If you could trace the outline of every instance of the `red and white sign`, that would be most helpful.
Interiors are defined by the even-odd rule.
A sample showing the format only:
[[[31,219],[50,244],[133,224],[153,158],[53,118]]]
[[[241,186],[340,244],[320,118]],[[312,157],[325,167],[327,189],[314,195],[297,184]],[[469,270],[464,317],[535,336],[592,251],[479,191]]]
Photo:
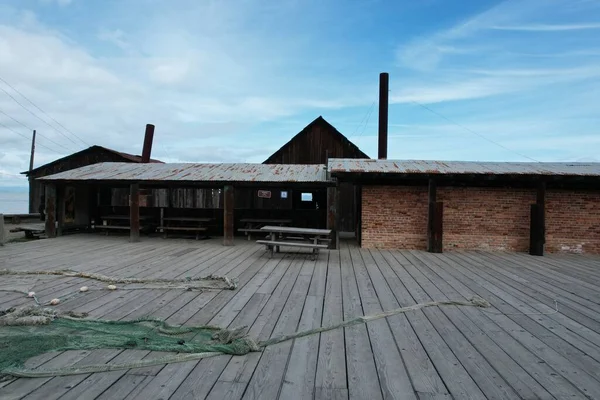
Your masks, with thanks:
[[[262,190],[258,190],[258,197],[263,198],[271,198],[271,191]]]

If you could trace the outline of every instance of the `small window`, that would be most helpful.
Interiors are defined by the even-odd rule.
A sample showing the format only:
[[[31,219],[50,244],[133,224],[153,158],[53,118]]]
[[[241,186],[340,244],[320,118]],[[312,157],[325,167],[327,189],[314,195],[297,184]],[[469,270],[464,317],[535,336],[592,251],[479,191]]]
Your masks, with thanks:
[[[287,199],[288,197],[288,192],[286,191],[281,191],[281,198],[283,199]]]
[[[301,193],[301,201],[306,202],[311,202],[313,201],[313,197],[312,193]]]

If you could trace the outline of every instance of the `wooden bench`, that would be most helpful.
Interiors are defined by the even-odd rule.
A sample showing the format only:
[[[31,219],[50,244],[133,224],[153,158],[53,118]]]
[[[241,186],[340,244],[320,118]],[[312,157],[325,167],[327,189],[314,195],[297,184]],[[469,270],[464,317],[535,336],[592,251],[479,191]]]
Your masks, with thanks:
[[[206,232],[209,228],[205,225],[214,219],[213,218],[203,217],[162,217],[162,223],[159,229],[167,239],[168,231],[189,232],[195,232],[195,237],[198,241],[201,232]]]
[[[246,235],[248,240],[251,240],[252,233],[258,233],[262,232],[261,227],[267,224],[283,226],[289,224],[293,221],[289,219],[281,219],[259,218],[245,218],[240,220],[240,224],[241,222],[246,227],[238,229],[238,232],[242,232]]]
[[[261,240],[257,240],[256,243],[260,244],[264,244],[270,252],[270,257],[272,257],[274,252],[275,248],[284,247],[282,246],[289,247],[309,248],[314,251],[312,254],[314,258],[318,254],[318,250],[323,249],[327,249],[329,245],[309,243],[299,242],[281,241]]]
[[[258,240],[257,243],[265,245],[272,258],[274,252],[279,252],[279,248],[284,246],[289,247],[308,248],[312,250],[311,254],[313,259],[318,255],[319,250],[328,248],[330,244],[325,244],[321,242],[330,242],[328,237],[331,233],[331,230],[304,228],[276,226],[263,226],[260,231],[269,234],[269,239],[265,240]]]

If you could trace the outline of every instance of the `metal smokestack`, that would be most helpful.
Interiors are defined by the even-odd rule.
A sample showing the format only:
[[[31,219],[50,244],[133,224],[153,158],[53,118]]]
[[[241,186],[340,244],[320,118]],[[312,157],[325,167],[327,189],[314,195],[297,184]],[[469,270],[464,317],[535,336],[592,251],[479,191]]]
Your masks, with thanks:
[[[380,73],[379,100],[379,113],[378,136],[378,159],[383,160],[387,159],[388,126],[388,111],[389,89],[389,73]]]
[[[141,160],[142,163],[148,163],[150,162],[153,140],[155,126],[151,124],[146,124],[145,134],[143,148]]]

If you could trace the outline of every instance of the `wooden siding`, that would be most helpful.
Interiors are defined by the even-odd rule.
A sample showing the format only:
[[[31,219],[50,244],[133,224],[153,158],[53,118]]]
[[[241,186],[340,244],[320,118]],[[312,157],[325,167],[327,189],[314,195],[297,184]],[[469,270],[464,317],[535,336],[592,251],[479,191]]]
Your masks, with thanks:
[[[264,164],[326,164],[329,158],[369,158],[369,157],[324,119],[319,117],[305,128],[266,160]]]

